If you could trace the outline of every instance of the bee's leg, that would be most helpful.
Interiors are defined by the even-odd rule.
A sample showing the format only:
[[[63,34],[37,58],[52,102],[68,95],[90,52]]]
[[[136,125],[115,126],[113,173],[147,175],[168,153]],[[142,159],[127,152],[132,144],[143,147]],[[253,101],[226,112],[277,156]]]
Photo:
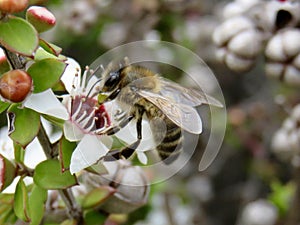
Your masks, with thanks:
[[[139,112],[136,126],[137,130],[137,141],[136,141],[128,146],[125,147],[121,149],[113,150],[107,153],[107,155],[102,158],[106,161],[112,161],[117,160],[123,158],[129,158],[134,152],[137,148],[141,141],[142,137],[142,122],[143,110],[139,110]]]
[[[129,116],[128,117],[123,119],[120,123],[115,126],[111,127],[108,129],[106,129],[103,133],[103,131],[97,134],[101,134],[112,135],[118,132],[128,124],[134,117],[135,116],[131,115]]]

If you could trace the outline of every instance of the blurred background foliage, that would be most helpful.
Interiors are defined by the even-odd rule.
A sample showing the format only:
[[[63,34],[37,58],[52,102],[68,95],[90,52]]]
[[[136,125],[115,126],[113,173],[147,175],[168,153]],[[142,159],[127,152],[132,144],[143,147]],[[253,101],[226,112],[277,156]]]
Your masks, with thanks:
[[[299,102],[299,93],[297,89],[267,78],[264,73],[264,62],[263,57],[259,58],[255,67],[249,72],[237,73],[231,71],[216,61],[214,54],[215,47],[212,42],[211,35],[215,28],[222,22],[221,9],[227,2],[214,0],[67,0],[50,0],[42,3],[50,9],[56,17],[58,22],[55,28],[43,34],[43,38],[63,48],[63,54],[74,58],[83,66],[88,65],[104,52],[115,47],[132,41],[152,39],[167,41],[179,44],[188,48],[200,56],[211,68],[218,80],[224,95],[228,114],[227,131],[221,151],[211,166],[203,172],[199,172],[197,168],[201,158],[201,139],[198,149],[188,164],[175,176],[165,182],[152,186],[150,202],[146,206],[129,215],[128,218],[117,216],[112,217],[109,224],[168,225],[194,224],[217,225],[234,225],[285,224],[290,212],[289,207],[297,185],[294,168],[290,162],[279,159],[271,150],[271,140],[274,133],[280,126],[285,117],[289,115],[291,108]],[[265,217],[270,219],[260,223],[255,223],[252,217]],[[173,72],[165,71],[166,75]]]

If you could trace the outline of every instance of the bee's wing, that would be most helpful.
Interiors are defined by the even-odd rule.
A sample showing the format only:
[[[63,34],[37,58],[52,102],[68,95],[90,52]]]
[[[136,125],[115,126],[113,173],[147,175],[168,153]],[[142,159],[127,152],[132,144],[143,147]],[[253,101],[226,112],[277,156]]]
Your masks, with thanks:
[[[191,106],[183,104],[179,104],[170,100],[169,98],[166,98],[158,94],[148,91],[142,90],[138,90],[138,94],[146,99],[152,103],[157,107],[172,121],[177,125],[187,131],[191,133],[198,134],[202,132],[202,122],[200,116],[196,110],[196,109]]]
[[[160,91],[161,95],[172,99],[176,102],[187,105],[196,106],[203,104],[207,104],[219,107],[223,107],[223,106],[219,101],[212,97],[204,93],[194,89],[188,89],[176,83],[166,79],[159,77],[161,85],[161,89]]]

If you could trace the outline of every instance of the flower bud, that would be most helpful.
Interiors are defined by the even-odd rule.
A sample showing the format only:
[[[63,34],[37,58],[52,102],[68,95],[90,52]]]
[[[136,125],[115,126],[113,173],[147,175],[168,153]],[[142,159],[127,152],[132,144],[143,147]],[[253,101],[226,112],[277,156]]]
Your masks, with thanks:
[[[278,158],[284,161],[290,161],[297,155],[299,151],[300,139],[300,134],[298,126],[300,119],[300,104],[296,106],[295,106],[290,116],[283,123],[281,128],[277,131],[275,133],[273,136],[271,144],[271,148]]]
[[[28,0],[0,0],[0,11],[6,13],[14,13],[22,11],[26,8],[28,4]]]
[[[300,42],[299,44],[300,36],[300,29],[287,29],[277,34],[268,42],[265,50],[265,54],[268,61],[266,65],[266,73],[268,76],[275,77],[289,84],[296,85],[300,85]]]
[[[218,27],[215,30],[213,34],[213,39],[214,43],[218,46],[222,46],[226,44],[229,40],[240,32],[249,29],[253,28],[254,26],[253,22],[248,18],[244,16],[237,16],[239,17],[234,17],[227,20],[222,24]]]
[[[275,225],[278,215],[278,213],[276,207],[268,201],[261,199],[262,200],[257,200],[253,202],[247,204],[242,211],[241,215],[237,224],[248,225]]]
[[[0,94],[3,98],[12,102],[22,102],[28,95],[32,90],[32,79],[25,71],[21,70],[12,70],[3,74],[0,79]]]
[[[143,172],[139,167],[135,166],[131,166],[128,161],[122,160],[116,161],[103,163],[107,170],[109,174],[101,175],[90,174],[84,177],[84,184],[88,184],[92,188],[96,188],[102,185],[108,185],[116,189],[116,192],[103,203],[100,207],[103,210],[109,213],[129,213],[135,210],[140,207],[146,203],[148,198],[149,188],[147,180]]]
[[[284,2],[276,0],[272,0],[265,3],[256,14],[257,15],[258,23],[262,25],[261,27],[266,30],[272,32],[276,31],[276,30],[288,27],[294,27],[299,23],[300,13],[300,5],[298,2],[284,1]]]
[[[7,159],[2,155],[0,153],[0,192],[4,190],[7,186],[9,186],[14,179],[16,175],[16,167]]]
[[[224,63],[232,70],[239,72],[244,72],[250,69],[254,64],[256,58],[260,52],[262,47],[262,36],[260,32],[255,28],[255,24],[248,18],[244,16],[238,16],[229,19],[216,29],[213,35],[213,39],[215,43],[219,48],[216,53],[216,58],[220,61]]]
[[[235,1],[228,3],[224,8],[223,12],[224,18],[228,19],[228,18],[236,16],[241,15],[251,8],[252,7],[262,1],[260,0],[235,0]]]
[[[46,31],[50,29],[54,26],[56,22],[56,18],[55,17],[49,10],[44,7],[38,6],[32,6],[27,10],[26,14],[26,18],[36,29],[39,33]]]

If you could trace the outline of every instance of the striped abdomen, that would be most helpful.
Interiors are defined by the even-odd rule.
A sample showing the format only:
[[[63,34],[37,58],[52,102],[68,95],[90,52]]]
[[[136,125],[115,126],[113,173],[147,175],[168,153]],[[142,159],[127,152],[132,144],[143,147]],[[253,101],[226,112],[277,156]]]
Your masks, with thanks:
[[[183,139],[183,137],[182,132],[180,127],[179,127],[166,117],[163,119],[165,128],[163,133],[162,135],[161,126],[153,126],[151,127],[154,138],[157,144],[156,149],[157,150],[160,157],[163,161],[165,164],[169,164],[176,160],[182,150],[183,144],[182,145]],[[165,136],[160,136],[163,135]]]

